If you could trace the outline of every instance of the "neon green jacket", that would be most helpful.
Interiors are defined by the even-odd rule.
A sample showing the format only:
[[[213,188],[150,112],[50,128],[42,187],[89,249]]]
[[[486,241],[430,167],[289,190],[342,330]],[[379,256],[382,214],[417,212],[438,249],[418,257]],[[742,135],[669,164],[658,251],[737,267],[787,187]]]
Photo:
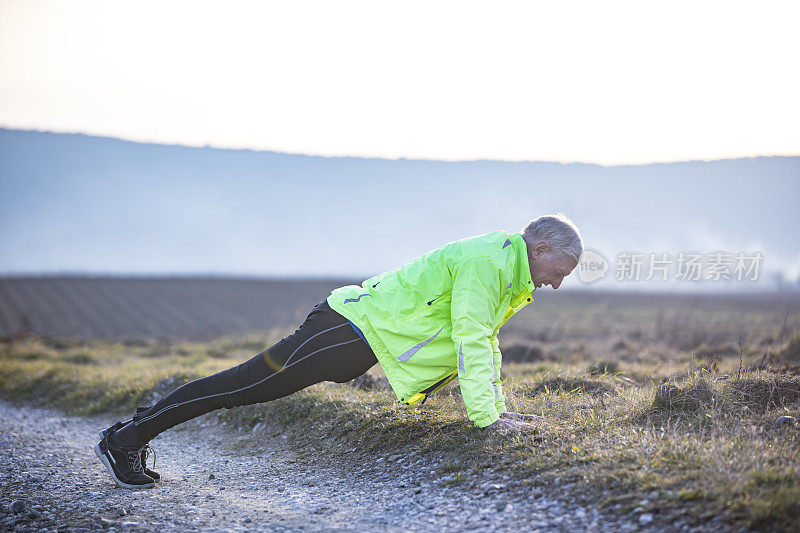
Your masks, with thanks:
[[[429,252],[399,268],[367,279],[360,286],[350,285],[335,289],[327,299],[328,305],[360,328],[382,367],[400,402],[413,403],[439,388],[456,375],[469,418],[478,428],[493,424],[505,410],[500,377],[501,358],[497,337],[498,330],[513,314],[532,301],[533,284],[531,278],[526,245],[521,234],[498,231],[453,242]]]

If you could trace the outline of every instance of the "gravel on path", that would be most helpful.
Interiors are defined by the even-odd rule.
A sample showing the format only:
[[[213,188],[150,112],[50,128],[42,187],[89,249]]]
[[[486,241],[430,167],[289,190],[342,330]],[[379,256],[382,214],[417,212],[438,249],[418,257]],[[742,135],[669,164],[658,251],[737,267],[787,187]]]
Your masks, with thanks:
[[[600,511],[556,498],[552,492],[506,479],[479,478],[457,486],[434,474],[436,465],[411,454],[393,454],[358,467],[327,461],[312,465],[296,456],[286,438],[221,427],[211,413],[166,432],[151,442],[158,455],[156,468],[164,478],[154,489],[132,490],[117,487],[93,452],[98,430],[114,422],[106,417],[86,419],[66,416],[56,411],[16,406],[0,401],[0,450],[4,458],[0,480],[0,531],[276,531],[604,531],[671,530],[670,525],[651,522],[652,517],[607,518]]]

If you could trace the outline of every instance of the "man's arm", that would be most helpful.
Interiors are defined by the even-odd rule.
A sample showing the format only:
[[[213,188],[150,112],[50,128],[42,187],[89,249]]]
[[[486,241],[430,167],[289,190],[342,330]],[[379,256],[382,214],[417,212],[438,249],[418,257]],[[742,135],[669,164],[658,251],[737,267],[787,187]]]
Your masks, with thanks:
[[[501,353],[499,349],[499,342],[496,335],[492,335],[490,339],[493,355],[493,389],[495,400],[495,407],[498,415],[502,416],[506,409],[502,388],[501,375]]]
[[[478,427],[483,428],[499,420],[493,383],[495,374],[494,355],[490,339],[493,332],[493,324],[500,291],[500,265],[488,258],[476,258],[468,260],[460,265],[454,275],[451,305],[451,316],[453,327],[451,338],[454,343],[457,357],[459,384],[469,418]]]
[[[540,416],[511,412],[507,411],[502,388],[501,373],[500,375],[502,358],[499,348],[499,342],[495,334],[490,339],[493,352],[493,360],[495,373],[493,377],[493,386],[495,394],[495,407],[502,420],[508,420],[516,422],[531,422],[544,419]],[[518,425],[508,424],[503,427],[508,428],[514,427],[521,429],[528,427],[528,424]]]

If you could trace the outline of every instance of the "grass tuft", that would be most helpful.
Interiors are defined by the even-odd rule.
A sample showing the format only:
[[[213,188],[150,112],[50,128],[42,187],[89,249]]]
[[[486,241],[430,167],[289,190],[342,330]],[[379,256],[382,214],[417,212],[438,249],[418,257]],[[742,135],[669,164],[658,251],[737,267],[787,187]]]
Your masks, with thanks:
[[[697,413],[711,406],[714,400],[714,391],[709,381],[701,375],[694,374],[683,386],[679,386],[674,383],[667,383],[661,384],[656,387],[651,406],[651,412],[655,414],[692,413]]]
[[[607,374],[617,374],[620,370],[620,366],[618,361],[610,360],[603,360],[596,362],[592,363],[588,366],[587,371],[590,375]]]
[[[390,390],[391,388],[387,379],[383,376],[377,376],[371,373],[366,373],[349,382],[349,385],[364,390]]]
[[[556,376],[545,379],[531,388],[527,390],[523,387],[521,392],[528,392],[532,395],[543,394],[548,394],[552,392],[574,393],[583,394],[601,395],[605,393],[615,393],[616,389],[614,385],[600,379],[584,379],[579,377],[563,376]]]
[[[770,409],[782,409],[800,401],[800,376],[785,375],[764,373],[752,373],[740,379],[736,379],[732,377],[724,382],[722,389],[727,407],[734,409],[746,406],[752,409],[762,411]]]

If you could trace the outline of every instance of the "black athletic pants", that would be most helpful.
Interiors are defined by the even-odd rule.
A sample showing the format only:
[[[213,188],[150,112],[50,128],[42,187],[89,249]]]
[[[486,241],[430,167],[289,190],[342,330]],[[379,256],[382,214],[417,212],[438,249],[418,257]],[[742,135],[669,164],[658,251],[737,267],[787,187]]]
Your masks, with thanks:
[[[133,418],[136,431],[143,442],[147,442],[160,433],[180,423],[217,409],[259,403],[283,397],[321,381],[347,382],[361,375],[378,361],[368,345],[355,331],[348,321],[334,310],[324,300],[312,308],[304,323],[293,333],[251,359],[237,366],[210,376],[193,381],[180,387],[151,407]]]

